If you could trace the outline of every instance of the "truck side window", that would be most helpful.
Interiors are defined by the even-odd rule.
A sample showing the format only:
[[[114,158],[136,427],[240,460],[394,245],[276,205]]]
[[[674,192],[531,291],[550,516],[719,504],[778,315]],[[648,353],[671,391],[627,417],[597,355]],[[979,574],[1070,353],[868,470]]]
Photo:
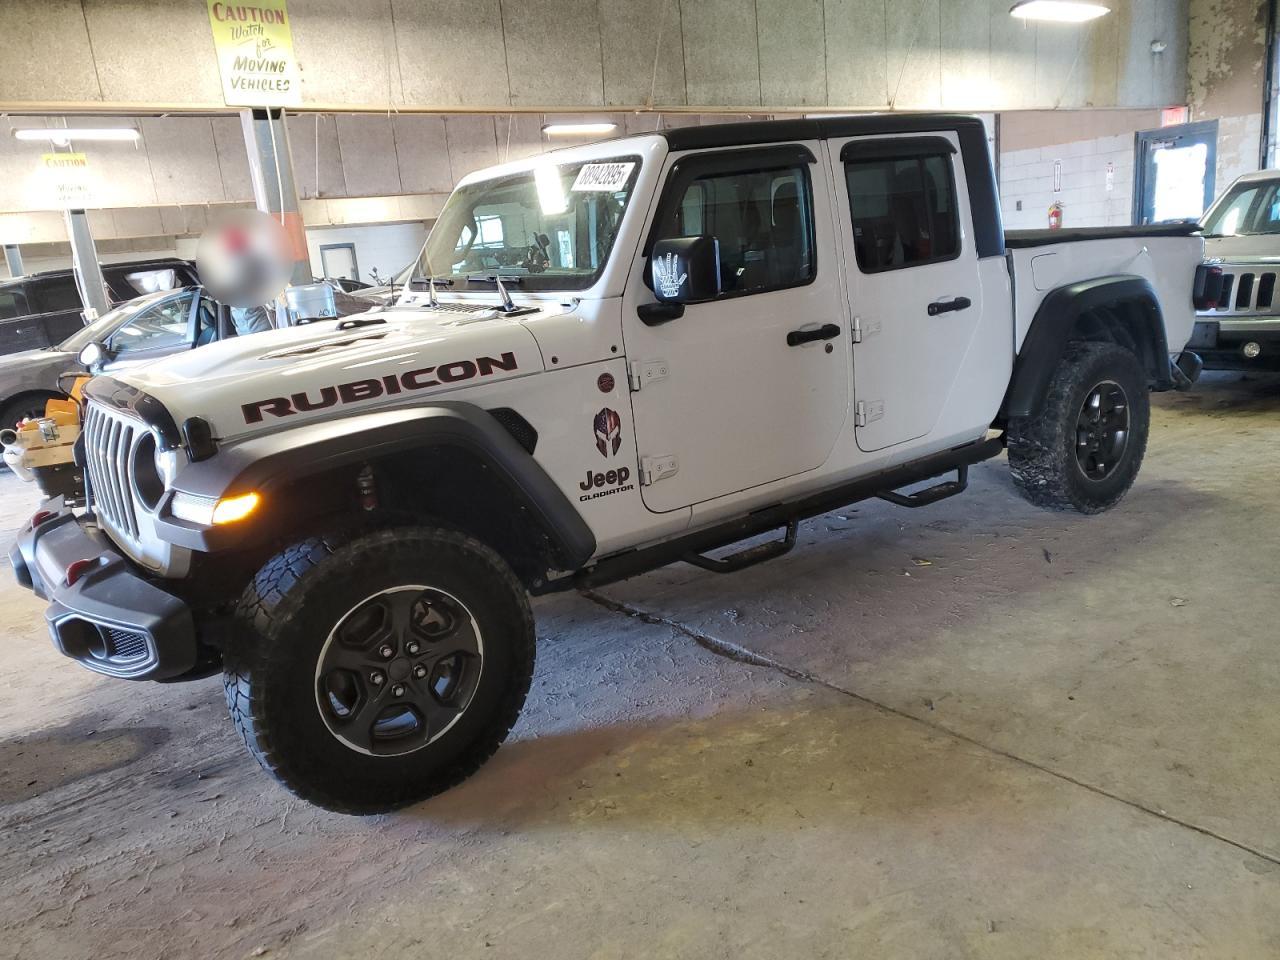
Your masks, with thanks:
[[[82,304],[73,277],[69,275],[36,279],[31,285],[36,307],[42,313],[76,310],[82,309]]]
[[[873,273],[953,259],[960,254],[960,243],[954,181],[949,155],[929,155],[901,159],[887,158],[849,159],[845,166],[857,262],[863,273]]]
[[[25,298],[20,290],[16,289],[0,290],[0,320],[9,319],[26,315],[28,310]]]
[[[671,215],[656,236],[660,238],[711,235],[718,239],[722,290],[727,295],[764,292],[804,284],[815,278],[812,201],[807,168],[798,164],[768,169],[746,169],[729,172],[709,172],[687,181],[671,207]]]

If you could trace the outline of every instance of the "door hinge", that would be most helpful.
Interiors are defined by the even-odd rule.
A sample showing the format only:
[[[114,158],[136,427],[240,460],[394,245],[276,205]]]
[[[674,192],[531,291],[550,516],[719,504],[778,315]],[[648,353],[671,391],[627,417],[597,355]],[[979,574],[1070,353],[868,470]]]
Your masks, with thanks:
[[[640,479],[643,486],[651,485],[678,472],[678,462],[676,456],[642,456],[640,460]]]
[[[664,379],[668,376],[669,368],[666,360],[651,360],[649,361],[630,361],[628,365],[628,378],[631,391],[636,392],[640,390],[645,383],[652,383]]]
[[[881,329],[881,325],[880,321],[875,319],[867,320],[861,317],[854,317],[852,321],[852,343],[861,343],[867,337],[879,333]]]
[[[855,425],[862,428],[870,423],[883,419],[884,414],[884,400],[874,401],[857,401],[855,405]]]

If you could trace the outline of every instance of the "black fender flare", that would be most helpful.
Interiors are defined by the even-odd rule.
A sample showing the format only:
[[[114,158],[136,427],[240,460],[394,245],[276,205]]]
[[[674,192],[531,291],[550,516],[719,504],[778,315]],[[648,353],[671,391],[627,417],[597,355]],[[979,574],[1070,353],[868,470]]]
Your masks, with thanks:
[[[1015,360],[1009,388],[1002,406],[1002,420],[1035,415],[1041,410],[1054,371],[1082,317],[1101,307],[1123,306],[1137,323],[1130,331],[1139,350],[1139,360],[1147,371],[1154,390],[1170,389],[1173,385],[1169,367],[1167,339],[1163,317],[1157,296],[1149,281],[1137,275],[1116,275],[1081,281],[1054,289],[1042,300]]]
[[[428,405],[380,410],[311,422],[225,444],[215,456],[189,465],[180,473],[174,490],[210,499],[256,491],[266,496],[297,481],[341,467],[411,450],[447,446],[464,449],[484,462],[543,529],[559,554],[558,561],[570,570],[580,568],[596,551],[595,535],[565,495],[526,449],[490,414],[473,403],[442,401]],[[246,531],[235,526],[204,528],[173,518],[169,510],[172,490],[160,504],[161,535],[177,544],[204,551],[227,549],[244,545]]]

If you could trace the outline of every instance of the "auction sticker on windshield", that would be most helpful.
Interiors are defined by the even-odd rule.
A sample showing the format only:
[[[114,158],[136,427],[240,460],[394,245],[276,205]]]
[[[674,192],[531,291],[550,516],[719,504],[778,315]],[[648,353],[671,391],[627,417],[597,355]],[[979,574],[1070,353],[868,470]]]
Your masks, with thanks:
[[[615,192],[624,188],[635,165],[635,162],[618,162],[614,163],[588,163],[581,168],[571,190],[576,191],[588,191]]]

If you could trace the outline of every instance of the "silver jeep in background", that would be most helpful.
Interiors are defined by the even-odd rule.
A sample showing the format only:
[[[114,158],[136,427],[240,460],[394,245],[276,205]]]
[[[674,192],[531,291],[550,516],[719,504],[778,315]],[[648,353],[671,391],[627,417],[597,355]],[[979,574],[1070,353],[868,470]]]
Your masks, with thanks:
[[[1277,277],[1280,273],[1280,170],[1266,170],[1241,176],[1212,206],[1203,219],[1206,262],[1212,269],[1221,271],[1221,288],[1214,302],[1197,310],[1197,324],[1188,348],[1201,354],[1206,369],[1280,371],[1280,293],[1277,289]]]

